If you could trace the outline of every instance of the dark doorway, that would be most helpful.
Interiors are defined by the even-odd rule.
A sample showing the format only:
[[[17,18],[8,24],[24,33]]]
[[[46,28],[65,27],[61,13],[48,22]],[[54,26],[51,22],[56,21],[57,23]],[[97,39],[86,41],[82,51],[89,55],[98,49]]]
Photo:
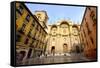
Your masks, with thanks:
[[[30,58],[32,51],[31,47],[28,52],[27,58]]]
[[[76,46],[76,53],[80,53],[80,49],[79,46]]]
[[[67,44],[63,44],[63,52],[66,53],[68,52],[68,45]]]
[[[54,57],[55,53],[55,46],[52,46],[51,48],[51,52],[53,55]]]
[[[55,49],[55,46],[52,46],[52,50]]]

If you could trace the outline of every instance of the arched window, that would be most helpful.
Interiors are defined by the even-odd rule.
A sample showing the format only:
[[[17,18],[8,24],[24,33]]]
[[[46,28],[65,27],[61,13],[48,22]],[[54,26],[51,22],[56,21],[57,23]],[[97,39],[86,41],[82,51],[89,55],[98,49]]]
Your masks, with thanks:
[[[37,14],[37,17],[40,21],[41,17],[41,14]]]
[[[74,26],[73,24],[72,29],[73,36],[74,35],[78,35],[79,32],[78,27],[79,26]]]
[[[62,35],[68,35],[69,33],[69,24],[66,22],[62,22],[60,25],[61,30],[62,32],[61,31]]]
[[[56,35],[57,33],[57,27],[58,26],[54,25],[51,27],[51,31],[52,35]]]

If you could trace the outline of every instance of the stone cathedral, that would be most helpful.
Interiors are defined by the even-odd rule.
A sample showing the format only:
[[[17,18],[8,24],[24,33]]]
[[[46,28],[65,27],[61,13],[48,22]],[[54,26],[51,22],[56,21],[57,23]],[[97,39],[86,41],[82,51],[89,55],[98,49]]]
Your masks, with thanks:
[[[52,54],[54,51],[55,54],[59,54],[68,53],[76,49],[75,48],[75,47],[80,45],[77,44],[80,44],[80,38],[79,34],[80,30],[80,25],[76,24],[72,24],[74,23],[69,20],[60,20],[55,23],[57,24],[48,25],[48,37],[47,35],[48,39],[47,48],[46,50],[47,54]]]

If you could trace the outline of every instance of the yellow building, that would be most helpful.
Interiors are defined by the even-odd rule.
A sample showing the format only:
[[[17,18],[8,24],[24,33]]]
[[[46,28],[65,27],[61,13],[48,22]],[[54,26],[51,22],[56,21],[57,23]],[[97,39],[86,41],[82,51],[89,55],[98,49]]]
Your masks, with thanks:
[[[40,19],[37,18],[37,15],[33,15],[30,11],[26,6],[24,3],[16,3],[16,55],[19,55],[20,53],[21,57],[22,60],[27,58],[40,56],[40,55],[44,53],[46,45],[46,41],[47,42],[45,38],[46,38],[47,32],[45,30],[44,26],[47,27],[46,24],[47,19],[45,19],[47,17],[43,16],[46,17],[43,19],[46,21],[41,20],[43,21],[43,25],[41,25]]]
[[[81,48],[80,47],[79,43],[80,45],[80,39],[79,34],[80,30],[79,32],[80,26],[81,25],[76,24],[72,24],[74,23],[69,20],[59,20],[61,21],[57,21],[57,23],[52,25],[48,25],[48,42],[47,49],[46,53],[49,54],[55,54],[53,53],[58,54],[62,54],[71,52],[75,52],[76,51],[76,47],[77,47]]]
[[[95,7],[87,7],[85,11],[85,12],[81,25],[80,33],[81,39],[82,44],[83,42],[84,48],[84,54],[86,57],[96,59],[96,51],[97,49],[96,44],[97,38],[96,40],[97,34],[97,29],[96,31],[97,25],[96,27],[97,21],[97,16],[96,12],[97,8]]]

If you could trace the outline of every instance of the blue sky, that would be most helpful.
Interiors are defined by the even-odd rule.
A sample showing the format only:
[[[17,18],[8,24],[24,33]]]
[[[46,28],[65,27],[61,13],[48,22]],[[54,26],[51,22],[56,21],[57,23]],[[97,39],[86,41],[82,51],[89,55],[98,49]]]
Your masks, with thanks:
[[[60,5],[62,6],[57,5],[53,5],[43,4],[38,4],[26,3],[26,5],[33,14],[35,14],[33,13],[37,10],[45,10],[46,11],[49,18],[48,23],[49,24],[54,24],[54,23],[58,21],[56,20],[63,19],[69,19],[76,24],[77,23],[81,23],[84,13],[85,9],[85,7],[75,6],[64,6]]]

